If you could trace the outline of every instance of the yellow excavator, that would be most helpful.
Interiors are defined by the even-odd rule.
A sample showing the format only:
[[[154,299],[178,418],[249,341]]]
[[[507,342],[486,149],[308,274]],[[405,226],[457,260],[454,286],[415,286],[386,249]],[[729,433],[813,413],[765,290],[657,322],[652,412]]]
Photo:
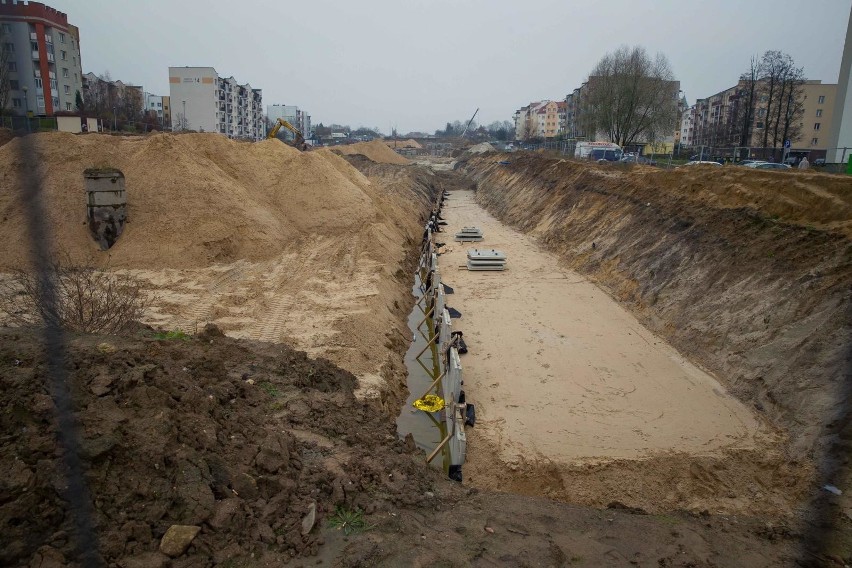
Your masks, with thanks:
[[[278,118],[276,123],[266,136],[269,139],[275,138],[281,127],[285,127],[294,134],[295,138],[293,146],[301,151],[307,150],[308,146],[301,131],[290,123],[282,118]]]

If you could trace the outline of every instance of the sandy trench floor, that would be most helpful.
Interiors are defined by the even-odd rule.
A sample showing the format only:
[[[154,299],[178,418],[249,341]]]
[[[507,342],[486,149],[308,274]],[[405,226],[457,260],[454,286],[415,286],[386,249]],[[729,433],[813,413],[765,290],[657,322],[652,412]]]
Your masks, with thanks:
[[[573,271],[560,267],[556,257],[542,250],[532,238],[503,225],[475,203],[473,191],[455,191],[442,209],[449,226],[436,240],[447,243],[440,261],[443,280],[456,290],[447,303],[464,314],[454,322],[454,329],[462,330],[470,352],[462,358],[467,399],[476,405],[478,422],[468,444],[468,465],[477,476],[495,464],[489,448],[497,448],[497,459],[505,464],[539,459],[558,463],[621,458],[639,458],[657,453],[676,452],[705,455],[725,449],[754,449],[764,427],[750,410],[726,392],[715,378],[693,365],[660,338],[648,331],[628,312],[595,285]],[[471,272],[462,268],[469,248],[497,248],[508,255],[506,272]],[[479,226],[485,237],[482,243],[454,243],[453,234],[463,226]],[[489,443],[477,445],[477,438]]]

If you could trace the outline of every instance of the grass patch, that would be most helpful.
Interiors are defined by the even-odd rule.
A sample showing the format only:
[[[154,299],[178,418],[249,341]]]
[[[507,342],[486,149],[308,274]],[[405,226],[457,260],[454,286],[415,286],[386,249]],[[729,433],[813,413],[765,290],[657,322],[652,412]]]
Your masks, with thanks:
[[[334,514],[329,519],[329,526],[338,530],[343,530],[346,536],[359,533],[365,531],[370,530],[374,527],[367,524],[363,517],[363,511],[356,509],[353,510],[338,506]]]
[[[179,329],[166,332],[158,332],[153,335],[154,339],[161,340],[181,340],[185,341],[190,339],[191,336]]]
[[[277,397],[281,394],[277,387],[268,381],[264,381],[258,385],[261,389],[269,395],[273,397]]]

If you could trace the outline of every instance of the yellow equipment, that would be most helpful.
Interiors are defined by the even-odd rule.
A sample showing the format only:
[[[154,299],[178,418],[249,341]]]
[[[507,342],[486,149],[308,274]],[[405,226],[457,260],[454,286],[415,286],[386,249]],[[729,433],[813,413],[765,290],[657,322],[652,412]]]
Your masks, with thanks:
[[[267,138],[270,139],[275,138],[277,134],[282,126],[291,131],[295,136],[294,147],[302,151],[307,150],[307,145],[303,136],[302,132],[290,123],[282,118],[278,118],[277,122],[269,132]]]

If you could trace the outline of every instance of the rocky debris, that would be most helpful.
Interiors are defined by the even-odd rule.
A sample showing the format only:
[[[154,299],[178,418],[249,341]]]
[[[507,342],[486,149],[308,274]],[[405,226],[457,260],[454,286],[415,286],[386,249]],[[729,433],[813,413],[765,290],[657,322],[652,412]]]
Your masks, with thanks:
[[[440,472],[422,466],[423,455],[413,455],[396,435],[394,423],[354,396],[355,377],[325,360],[314,360],[283,345],[248,343],[221,336],[208,329],[208,339],[162,341],[139,334],[131,338],[111,337],[117,351],[108,354],[96,349],[103,337],[70,335],[67,362],[75,405],[82,428],[81,448],[94,505],[100,548],[105,564],[127,568],[168,565],[169,559],[184,554],[170,565],[245,564],[254,555],[275,567],[294,557],[315,554],[324,535],[316,529],[338,505],[371,513],[415,507],[442,477]],[[29,330],[0,328],[0,407],[6,409],[0,416],[0,525],[0,565],[65,566],[74,556],[71,522],[63,496],[65,484],[57,458],[52,401],[44,384],[45,363],[39,334]],[[297,415],[286,410],[284,403],[305,409]],[[254,385],[242,378],[250,372]],[[394,482],[384,481],[392,470]]]
[[[171,525],[161,540],[159,548],[161,552],[173,558],[183,555],[202,528],[198,526],[179,525]]]

